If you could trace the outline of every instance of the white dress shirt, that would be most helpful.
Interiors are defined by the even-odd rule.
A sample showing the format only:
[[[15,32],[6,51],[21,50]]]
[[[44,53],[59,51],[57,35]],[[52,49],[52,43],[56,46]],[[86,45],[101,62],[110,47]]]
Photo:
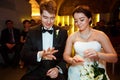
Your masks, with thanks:
[[[43,50],[47,50],[48,48],[52,48],[53,46],[53,33],[51,34],[48,32],[44,32],[46,33],[42,33],[42,38],[43,46]],[[38,51],[37,56],[37,61],[40,62],[41,61],[42,51]],[[52,26],[49,30],[53,30]],[[44,29],[46,29],[45,27]]]

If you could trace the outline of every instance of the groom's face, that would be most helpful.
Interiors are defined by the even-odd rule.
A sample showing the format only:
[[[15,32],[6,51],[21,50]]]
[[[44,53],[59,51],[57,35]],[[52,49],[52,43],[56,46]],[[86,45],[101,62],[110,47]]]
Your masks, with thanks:
[[[41,15],[41,21],[44,27],[48,28],[48,29],[53,26],[55,20],[55,16],[57,15],[53,14],[50,14],[48,11],[44,10],[43,9],[43,13]]]

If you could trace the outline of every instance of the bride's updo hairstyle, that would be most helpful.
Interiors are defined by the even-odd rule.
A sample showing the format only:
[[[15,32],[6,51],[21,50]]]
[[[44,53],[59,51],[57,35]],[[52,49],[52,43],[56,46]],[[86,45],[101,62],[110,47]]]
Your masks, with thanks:
[[[77,6],[73,11],[72,15],[74,18],[74,14],[77,13],[82,13],[87,17],[92,19],[92,14],[89,8],[90,7],[84,6]],[[92,22],[92,20],[91,20],[89,24],[93,23]]]

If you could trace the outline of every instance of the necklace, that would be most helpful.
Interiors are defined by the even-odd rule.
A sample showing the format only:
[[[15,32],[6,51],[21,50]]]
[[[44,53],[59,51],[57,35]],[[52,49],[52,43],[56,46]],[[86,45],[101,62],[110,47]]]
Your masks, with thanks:
[[[91,30],[86,34],[82,35],[81,33],[80,36],[82,39],[86,39],[86,40],[90,37],[92,33]]]

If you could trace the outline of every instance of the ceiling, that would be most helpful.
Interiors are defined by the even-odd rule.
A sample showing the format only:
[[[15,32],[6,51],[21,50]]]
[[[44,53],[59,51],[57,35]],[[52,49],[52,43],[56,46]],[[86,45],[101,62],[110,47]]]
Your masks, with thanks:
[[[119,6],[120,8],[120,0],[55,0],[58,6],[58,15],[71,15],[74,8],[78,5],[83,5],[88,6],[93,13],[106,13],[110,12],[114,9],[115,5]],[[35,0],[39,3],[41,0]]]

